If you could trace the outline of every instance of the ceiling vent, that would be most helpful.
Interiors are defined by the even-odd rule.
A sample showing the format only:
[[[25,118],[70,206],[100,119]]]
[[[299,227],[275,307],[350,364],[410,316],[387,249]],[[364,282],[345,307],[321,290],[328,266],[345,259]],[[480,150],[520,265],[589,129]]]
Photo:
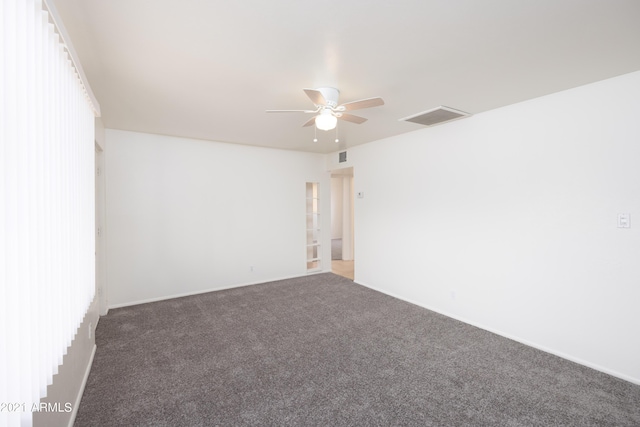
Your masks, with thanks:
[[[470,116],[471,114],[444,106],[440,106],[433,109],[429,110],[407,117],[398,120],[411,122],[427,126],[431,126],[451,121]]]

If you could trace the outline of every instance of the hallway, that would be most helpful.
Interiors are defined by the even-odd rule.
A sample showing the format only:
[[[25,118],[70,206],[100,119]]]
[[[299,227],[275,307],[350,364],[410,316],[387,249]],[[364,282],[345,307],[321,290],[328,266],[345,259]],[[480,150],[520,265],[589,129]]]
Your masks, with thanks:
[[[332,260],[332,272],[338,275],[348,278],[352,280],[354,279],[354,260],[349,261],[339,260]]]

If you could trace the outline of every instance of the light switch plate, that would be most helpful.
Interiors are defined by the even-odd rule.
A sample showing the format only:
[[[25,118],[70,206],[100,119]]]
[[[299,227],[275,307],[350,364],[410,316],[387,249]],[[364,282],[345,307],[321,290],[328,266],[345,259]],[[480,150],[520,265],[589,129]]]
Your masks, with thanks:
[[[619,213],[617,219],[617,227],[620,228],[630,228],[630,214],[628,213]]]

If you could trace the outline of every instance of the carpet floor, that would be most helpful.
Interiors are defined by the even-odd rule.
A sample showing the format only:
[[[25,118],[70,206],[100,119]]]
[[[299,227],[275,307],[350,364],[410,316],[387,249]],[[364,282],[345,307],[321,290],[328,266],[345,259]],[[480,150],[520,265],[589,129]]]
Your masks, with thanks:
[[[76,419],[75,426],[600,426],[640,426],[640,387],[355,284],[351,280],[327,273],[110,310],[100,321],[96,331],[97,351]]]

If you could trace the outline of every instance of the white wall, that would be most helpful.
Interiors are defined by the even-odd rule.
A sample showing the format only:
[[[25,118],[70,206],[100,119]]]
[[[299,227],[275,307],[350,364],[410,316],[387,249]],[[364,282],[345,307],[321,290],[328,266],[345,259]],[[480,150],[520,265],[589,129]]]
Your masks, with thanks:
[[[106,129],[106,174],[106,226],[108,230],[107,251],[109,303],[112,307],[306,274],[305,181],[320,182],[321,198],[329,202],[330,177],[325,168],[324,155],[254,147]],[[330,203],[322,203],[325,241],[330,239]],[[322,255],[330,261],[330,245],[326,244]],[[330,272],[330,262],[326,262],[325,270]]]
[[[495,110],[444,125],[424,129],[349,149],[350,165],[356,167],[355,191],[364,191],[365,199],[356,199],[355,214],[357,281],[432,309],[640,384],[640,342],[638,338],[640,289],[640,71],[623,76]],[[616,227],[617,213],[631,213],[631,228],[622,230]],[[329,170],[334,166],[328,156]]]

